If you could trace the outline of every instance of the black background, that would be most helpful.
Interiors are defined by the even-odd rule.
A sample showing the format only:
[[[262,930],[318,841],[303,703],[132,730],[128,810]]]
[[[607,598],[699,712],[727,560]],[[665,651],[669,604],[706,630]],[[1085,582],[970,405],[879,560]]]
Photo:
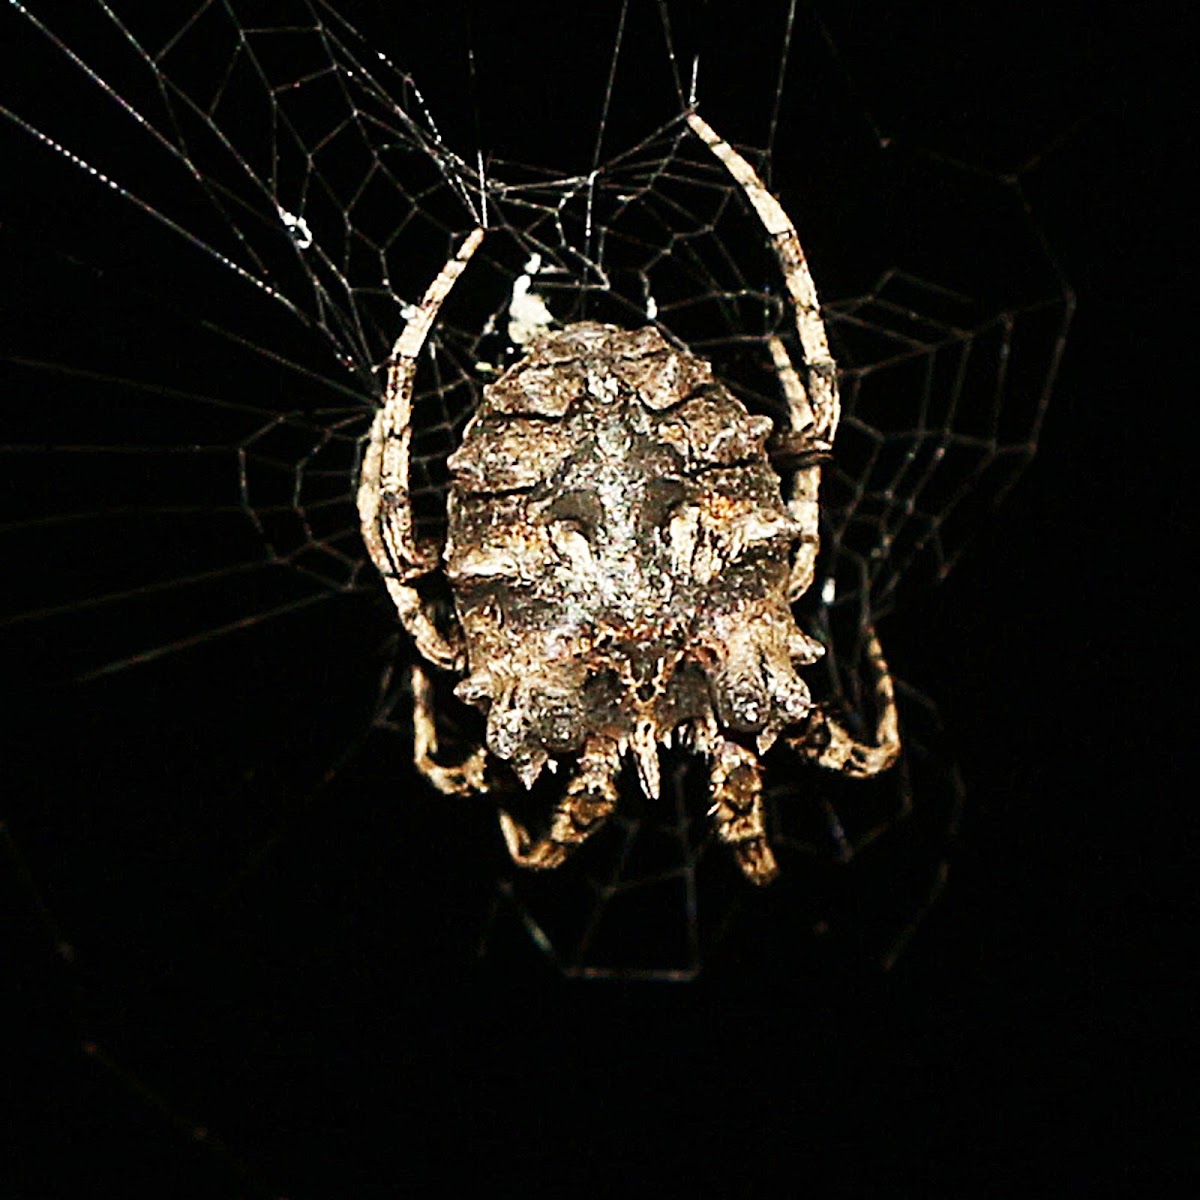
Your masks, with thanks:
[[[105,633],[82,621],[10,631],[5,819],[17,850],[5,896],[4,988],[16,1005],[2,1035],[15,1145],[4,1154],[5,1195],[365,1196],[524,1186],[552,1195],[650,1190],[706,1194],[769,1184],[786,1194],[991,1195],[1194,1190],[1192,1089],[1184,1067],[1193,972],[1183,961],[1191,899],[1183,852],[1190,705],[1183,606],[1195,519],[1186,497],[1188,385],[1172,327],[1191,297],[1176,261],[1188,239],[1172,204],[1189,119],[1168,50],[1180,33],[1169,9],[1053,11],[989,4],[925,4],[916,14],[856,3],[827,16],[847,67],[889,129],[992,166],[1044,155],[1025,185],[1080,302],[1038,460],[944,587],[909,601],[887,628],[892,657],[940,705],[969,784],[969,815],[947,893],[891,973],[799,944],[794,961],[735,951],[690,986],[564,982],[531,958],[502,971],[476,966],[464,948],[488,887],[477,864],[494,851],[490,824],[450,830],[415,792],[405,833],[429,840],[429,859],[394,853],[391,804],[361,805],[380,768],[349,765],[306,807],[303,784],[364,725],[380,665],[377,612],[361,597],[332,615],[320,607],[184,657],[77,689],[56,682]],[[592,87],[608,63],[614,5],[472,18],[487,120],[512,132],[506,155],[531,160],[558,115],[557,89]],[[168,346],[177,327],[115,281],[42,254],[6,217],[8,319],[17,328],[31,310],[59,335],[86,337],[104,303],[118,325]],[[457,113],[465,32],[462,8],[341,6],[364,29],[401,28],[397,41],[437,113]],[[213,857],[262,840],[276,797],[292,799],[286,849],[204,921],[179,920],[189,888],[211,884]],[[764,111],[756,58],[774,35],[751,6],[715,6],[730,68],[727,113]],[[59,190],[68,174],[17,138],[21,171],[5,185],[6,206],[43,232],[78,199]],[[86,568],[121,576],[146,549],[107,540],[46,563],[25,539],[5,563],[13,592]],[[241,824],[229,827],[231,772],[254,760],[258,774],[241,782]],[[10,385],[4,411],[55,400]],[[106,208],[76,214],[102,241]],[[164,538],[154,549],[168,568],[185,552]],[[803,79],[803,47],[793,47],[792,79]],[[777,155],[781,191],[797,167]],[[133,236],[125,213],[111,236]]]

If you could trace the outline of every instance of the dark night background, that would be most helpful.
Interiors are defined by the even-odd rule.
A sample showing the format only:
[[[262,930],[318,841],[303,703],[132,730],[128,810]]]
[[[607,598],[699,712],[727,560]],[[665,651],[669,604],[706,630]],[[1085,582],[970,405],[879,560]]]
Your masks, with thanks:
[[[430,850],[398,849],[392,802],[361,803],[402,745],[345,764],[328,787],[304,795],[369,716],[381,663],[377,609],[354,596],[90,685],[58,682],[138,623],[151,643],[159,620],[202,629],[209,615],[185,594],[112,618],[77,618],[3,630],[9,698],[1,816],[20,855],[3,862],[0,986],[13,1007],[0,1040],[13,1146],[0,1152],[0,1195],[367,1196],[526,1186],[547,1195],[747,1191],[767,1181],[782,1194],[1008,1196],[1195,1192],[1193,1089],[1184,1065],[1195,971],[1184,955],[1194,904],[1184,862],[1189,700],[1181,581],[1196,524],[1184,496],[1186,391],[1171,325],[1185,298],[1172,193],[1191,119],[1167,52],[1179,33],[1171,10],[934,4],[910,12],[863,2],[826,15],[847,68],[889,130],[993,166],[1044,156],[1025,182],[1035,213],[1078,296],[1079,309],[1037,460],[943,587],[910,598],[883,627],[893,662],[938,703],[968,784],[968,809],[948,888],[897,967],[883,975],[845,947],[827,953],[776,928],[731,950],[694,985],[564,982],[535,959],[481,969],[468,953],[494,847],[490,822],[448,828],[436,799],[414,791],[401,833]],[[30,357],[73,339],[122,356],[132,377],[157,377],[188,328],[153,298],[226,286],[181,247],[146,230],[146,256],[170,245],[169,278],[93,271],[85,246],[144,236],[128,209],[98,194],[78,212],[83,181],[9,128],[3,219],[6,345]],[[473,13],[482,92],[513,134],[508,156],[528,159],[571,132],[556,126],[556,90],[603,81],[615,4],[505,18]],[[170,576],[207,548],[172,544],[167,523],[129,542],[84,531],[6,541],[7,586],[17,612],[85,577],[116,587],[152,555]],[[453,113],[453,79],[463,80],[462,6],[338,4],[361,29],[419,29],[420,56],[395,48],[439,113]],[[746,4],[720,19],[730,86],[707,79],[732,121],[765,108],[755,62],[773,35]],[[186,899],[243,845],[261,845],[286,801],[285,854],[268,855],[249,881],[198,917]],[[6,373],[4,410],[24,442],[48,406],[72,403],[60,379]],[[786,197],[802,167],[777,156],[775,184]],[[269,585],[246,584],[254,610],[279,602]],[[52,230],[75,229],[68,254],[46,253]],[[20,40],[4,91],[22,99]],[[802,90],[804,43],[796,41],[788,79]],[[158,417],[149,401],[120,436]]]

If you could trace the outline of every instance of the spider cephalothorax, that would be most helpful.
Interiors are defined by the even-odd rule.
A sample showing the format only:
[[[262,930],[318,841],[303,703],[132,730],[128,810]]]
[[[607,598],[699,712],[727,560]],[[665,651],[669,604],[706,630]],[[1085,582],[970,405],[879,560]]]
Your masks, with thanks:
[[[780,735],[804,757],[852,775],[871,775],[892,763],[900,749],[890,678],[873,634],[869,649],[877,674],[876,739],[859,743],[813,700],[795,668],[815,661],[823,649],[798,628],[791,607],[811,585],[817,548],[819,464],[829,450],[839,417],[836,378],[815,293],[795,230],[748,164],[693,112],[687,122],[737,180],[775,243],[805,356],[803,380],[777,337],[768,342],[789,411],[784,429],[749,413],[703,360],[670,344],[652,325],[634,331],[587,321],[534,334],[525,357],[489,387],[452,458],[446,546],[421,545],[415,538],[408,481],[415,362],[443,301],[485,235],[476,229],[435,280],[394,347],[385,395],[365,454],[358,500],[365,542],[421,655],[436,667],[462,675],[455,693],[487,714],[486,743],[455,767],[436,762],[436,721],[428,679],[420,666],[413,669],[417,764],[446,793],[486,790],[488,755],[509,764],[527,788],[547,763],[575,767],[540,839],[502,811],[501,823],[512,857],[528,866],[553,867],[598,828],[617,803],[617,776],[630,755],[647,796],[658,795],[658,748],[677,737],[708,762],[714,827],[751,880],[766,883],[777,871],[763,820],[760,756]],[[443,568],[454,593],[455,628],[443,633],[413,583]],[[765,445],[773,433],[793,465],[786,485],[771,467]]]

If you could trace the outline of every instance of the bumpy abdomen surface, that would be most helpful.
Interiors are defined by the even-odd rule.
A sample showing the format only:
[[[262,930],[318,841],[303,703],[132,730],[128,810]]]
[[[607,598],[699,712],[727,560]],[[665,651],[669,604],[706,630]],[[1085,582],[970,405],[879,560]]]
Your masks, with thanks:
[[[796,533],[763,447],[772,422],[749,414],[739,400],[714,380],[707,362],[671,347],[653,327],[632,331],[583,322],[540,338],[527,357],[489,387],[450,464],[453,472],[445,563],[467,643],[470,673],[459,694],[488,712],[488,747],[526,777],[535,776],[548,755],[577,751],[589,736],[661,738],[680,726],[705,724],[766,737],[805,714],[811,702],[791,662],[810,661],[819,652],[796,627],[787,600],[789,553]]]

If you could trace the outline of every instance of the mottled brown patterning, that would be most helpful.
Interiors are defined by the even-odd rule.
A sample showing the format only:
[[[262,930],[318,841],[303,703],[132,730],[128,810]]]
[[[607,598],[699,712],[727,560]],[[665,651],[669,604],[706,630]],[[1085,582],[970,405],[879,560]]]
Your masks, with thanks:
[[[839,415],[837,383],[815,292],[795,230],[748,164],[693,113],[687,122],[740,184],[776,246],[806,361],[798,372],[778,337],[768,343],[789,412],[784,429],[749,413],[703,360],[669,343],[654,325],[632,330],[587,321],[532,333],[523,358],[489,386],[449,463],[452,473],[445,547],[417,544],[408,485],[413,375],[419,355],[443,301],[485,236],[477,229],[436,278],[397,343],[361,473],[359,505],[365,542],[422,657],[461,678],[455,694],[487,715],[485,743],[453,767],[437,762],[437,723],[429,680],[422,666],[413,667],[416,763],[441,791],[459,794],[487,790],[493,762],[505,763],[527,788],[545,768],[571,768],[544,834],[537,838],[505,811],[499,817],[511,855],[527,867],[554,867],[600,827],[619,801],[617,777],[628,757],[648,798],[659,794],[659,746],[681,743],[708,763],[713,827],[751,881],[767,883],[777,872],[764,821],[760,757],[780,736],[802,756],[852,775],[872,775],[893,763],[900,749],[891,681],[876,638],[869,645],[877,676],[875,741],[858,742],[814,702],[798,671],[824,651],[798,627],[791,608],[811,585],[818,542],[820,463],[830,450]],[[453,627],[440,628],[415,583],[442,569],[454,592]],[[785,484],[770,463],[768,440],[793,464]]]

